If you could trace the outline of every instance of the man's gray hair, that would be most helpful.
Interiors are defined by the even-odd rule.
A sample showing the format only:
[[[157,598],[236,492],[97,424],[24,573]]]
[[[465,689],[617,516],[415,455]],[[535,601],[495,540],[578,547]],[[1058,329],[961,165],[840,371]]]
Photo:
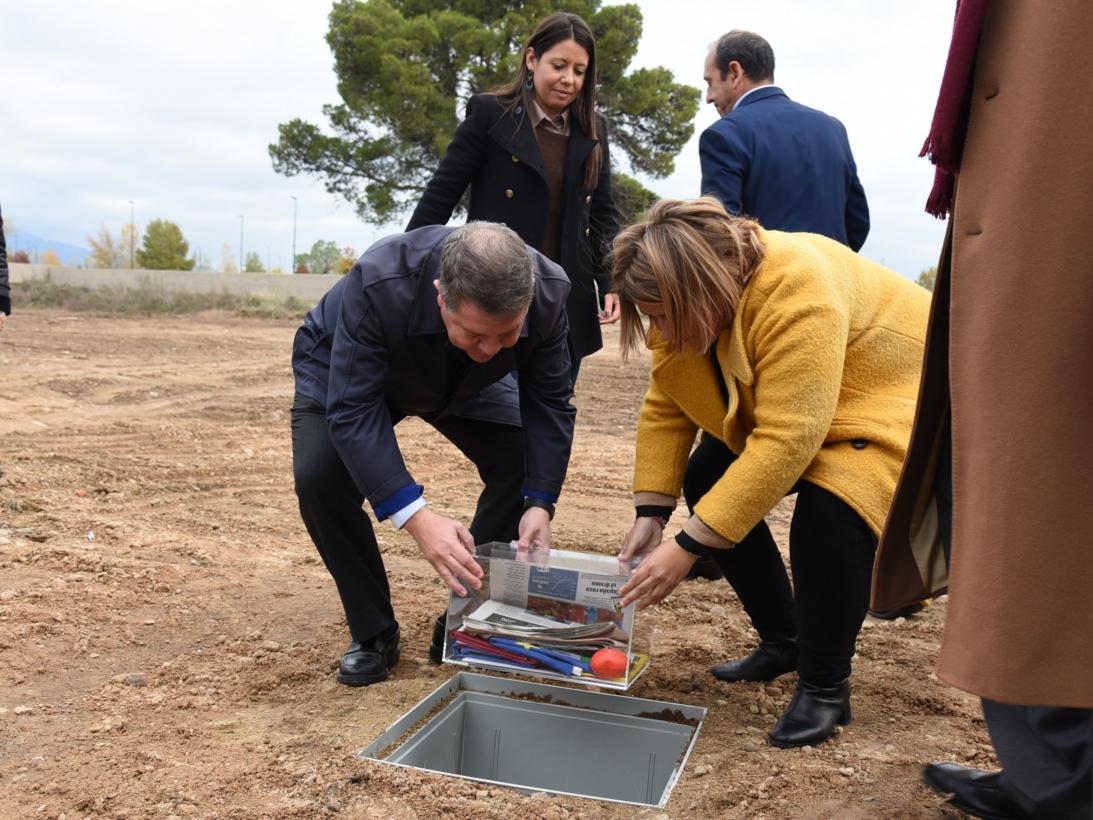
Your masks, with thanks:
[[[449,310],[457,310],[465,300],[491,316],[507,318],[518,315],[528,308],[534,294],[535,276],[529,249],[512,229],[497,223],[473,221],[451,232],[442,249],[439,282],[439,292]]]

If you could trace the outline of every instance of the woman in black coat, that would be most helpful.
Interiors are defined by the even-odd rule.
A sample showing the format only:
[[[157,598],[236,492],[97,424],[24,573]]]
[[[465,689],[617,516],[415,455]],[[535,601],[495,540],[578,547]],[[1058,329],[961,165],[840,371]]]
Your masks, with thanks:
[[[469,220],[504,222],[528,244],[562,266],[573,284],[567,304],[572,379],[575,384],[581,359],[602,347],[601,325],[619,320],[618,300],[610,290],[609,248],[619,229],[619,216],[611,195],[609,155],[604,120],[595,110],[596,79],[594,38],[586,23],[577,15],[558,12],[544,19],[529,39],[519,71],[511,83],[490,93],[473,95],[467,103],[466,113],[406,229],[447,222],[469,185],[470,191]]]

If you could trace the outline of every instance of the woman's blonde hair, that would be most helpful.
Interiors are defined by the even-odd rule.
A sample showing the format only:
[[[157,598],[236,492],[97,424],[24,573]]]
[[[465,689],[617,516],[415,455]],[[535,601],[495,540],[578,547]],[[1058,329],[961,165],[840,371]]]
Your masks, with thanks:
[[[644,345],[648,336],[636,303],[657,303],[664,307],[668,331],[666,340],[672,354],[679,354],[687,344],[703,351],[713,344],[720,333],[731,324],[744,287],[762,265],[765,249],[754,221],[729,215],[720,201],[710,196],[692,200],[662,199],[652,206],[643,220],[621,231],[613,245],[614,290],[621,302],[621,330],[620,345],[624,359]]]

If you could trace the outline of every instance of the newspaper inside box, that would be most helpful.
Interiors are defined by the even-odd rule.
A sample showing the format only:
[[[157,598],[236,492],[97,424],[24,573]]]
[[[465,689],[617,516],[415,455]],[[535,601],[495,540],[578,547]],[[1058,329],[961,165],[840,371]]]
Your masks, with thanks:
[[[553,549],[521,551],[512,544],[492,542],[476,547],[478,561],[484,571],[482,587],[465,597],[450,595],[444,649],[444,661],[460,665],[625,690],[648,668],[650,644],[646,618],[639,626],[634,605],[621,608],[619,590],[626,583],[631,567],[615,557]]]

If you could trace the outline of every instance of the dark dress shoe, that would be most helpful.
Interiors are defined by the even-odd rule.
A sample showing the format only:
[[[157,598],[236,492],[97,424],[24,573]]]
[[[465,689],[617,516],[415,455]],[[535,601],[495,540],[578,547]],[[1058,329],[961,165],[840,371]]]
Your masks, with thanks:
[[[832,735],[837,724],[845,725],[851,722],[850,689],[848,681],[829,687],[816,686],[805,681],[799,681],[797,690],[789,706],[777,722],[769,736],[770,744],[782,748],[791,748],[815,745],[827,739]]]
[[[352,642],[340,661],[337,679],[340,683],[352,686],[364,686],[385,680],[388,675],[388,670],[398,662],[400,655],[399,645],[400,631],[397,622],[388,632],[364,642]]]
[[[729,682],[747,681],[752,682],[768,682],[783,674],[797,670],[798,653],[796,640],[775,642],[761,642],[748,656],[742,659],[723,662],[712,668],[711,672],[718,679]]]
[[[920,602],[906,606],[882,611],[868,610],[868,614],[875,618],[883,620],[894,620],[901,617],[905,618],[921,612],[924,608],[924,604]]]
[[[945,798],[950,805],[976,817],[986,820],[1024,820],[1032,816],[1025,813],[1003,786],[1001,772],[988,772],[948,762],[929,764],[923,768],[922,775],[925,782],[934,792]]]
[[[709,580],[717,580],[723,577],[723,573],[714,559],[710,557],[700,557],[694,563],[685,577],[685,580],[691,580],[699,578],[703,578]]]
[[[431,640],[428,651],[429,658],[432,663],[439,664],[443,661],[444,644],[446,635],[446,625],[447,613],[445,612],[436,618],[432,632]]]

